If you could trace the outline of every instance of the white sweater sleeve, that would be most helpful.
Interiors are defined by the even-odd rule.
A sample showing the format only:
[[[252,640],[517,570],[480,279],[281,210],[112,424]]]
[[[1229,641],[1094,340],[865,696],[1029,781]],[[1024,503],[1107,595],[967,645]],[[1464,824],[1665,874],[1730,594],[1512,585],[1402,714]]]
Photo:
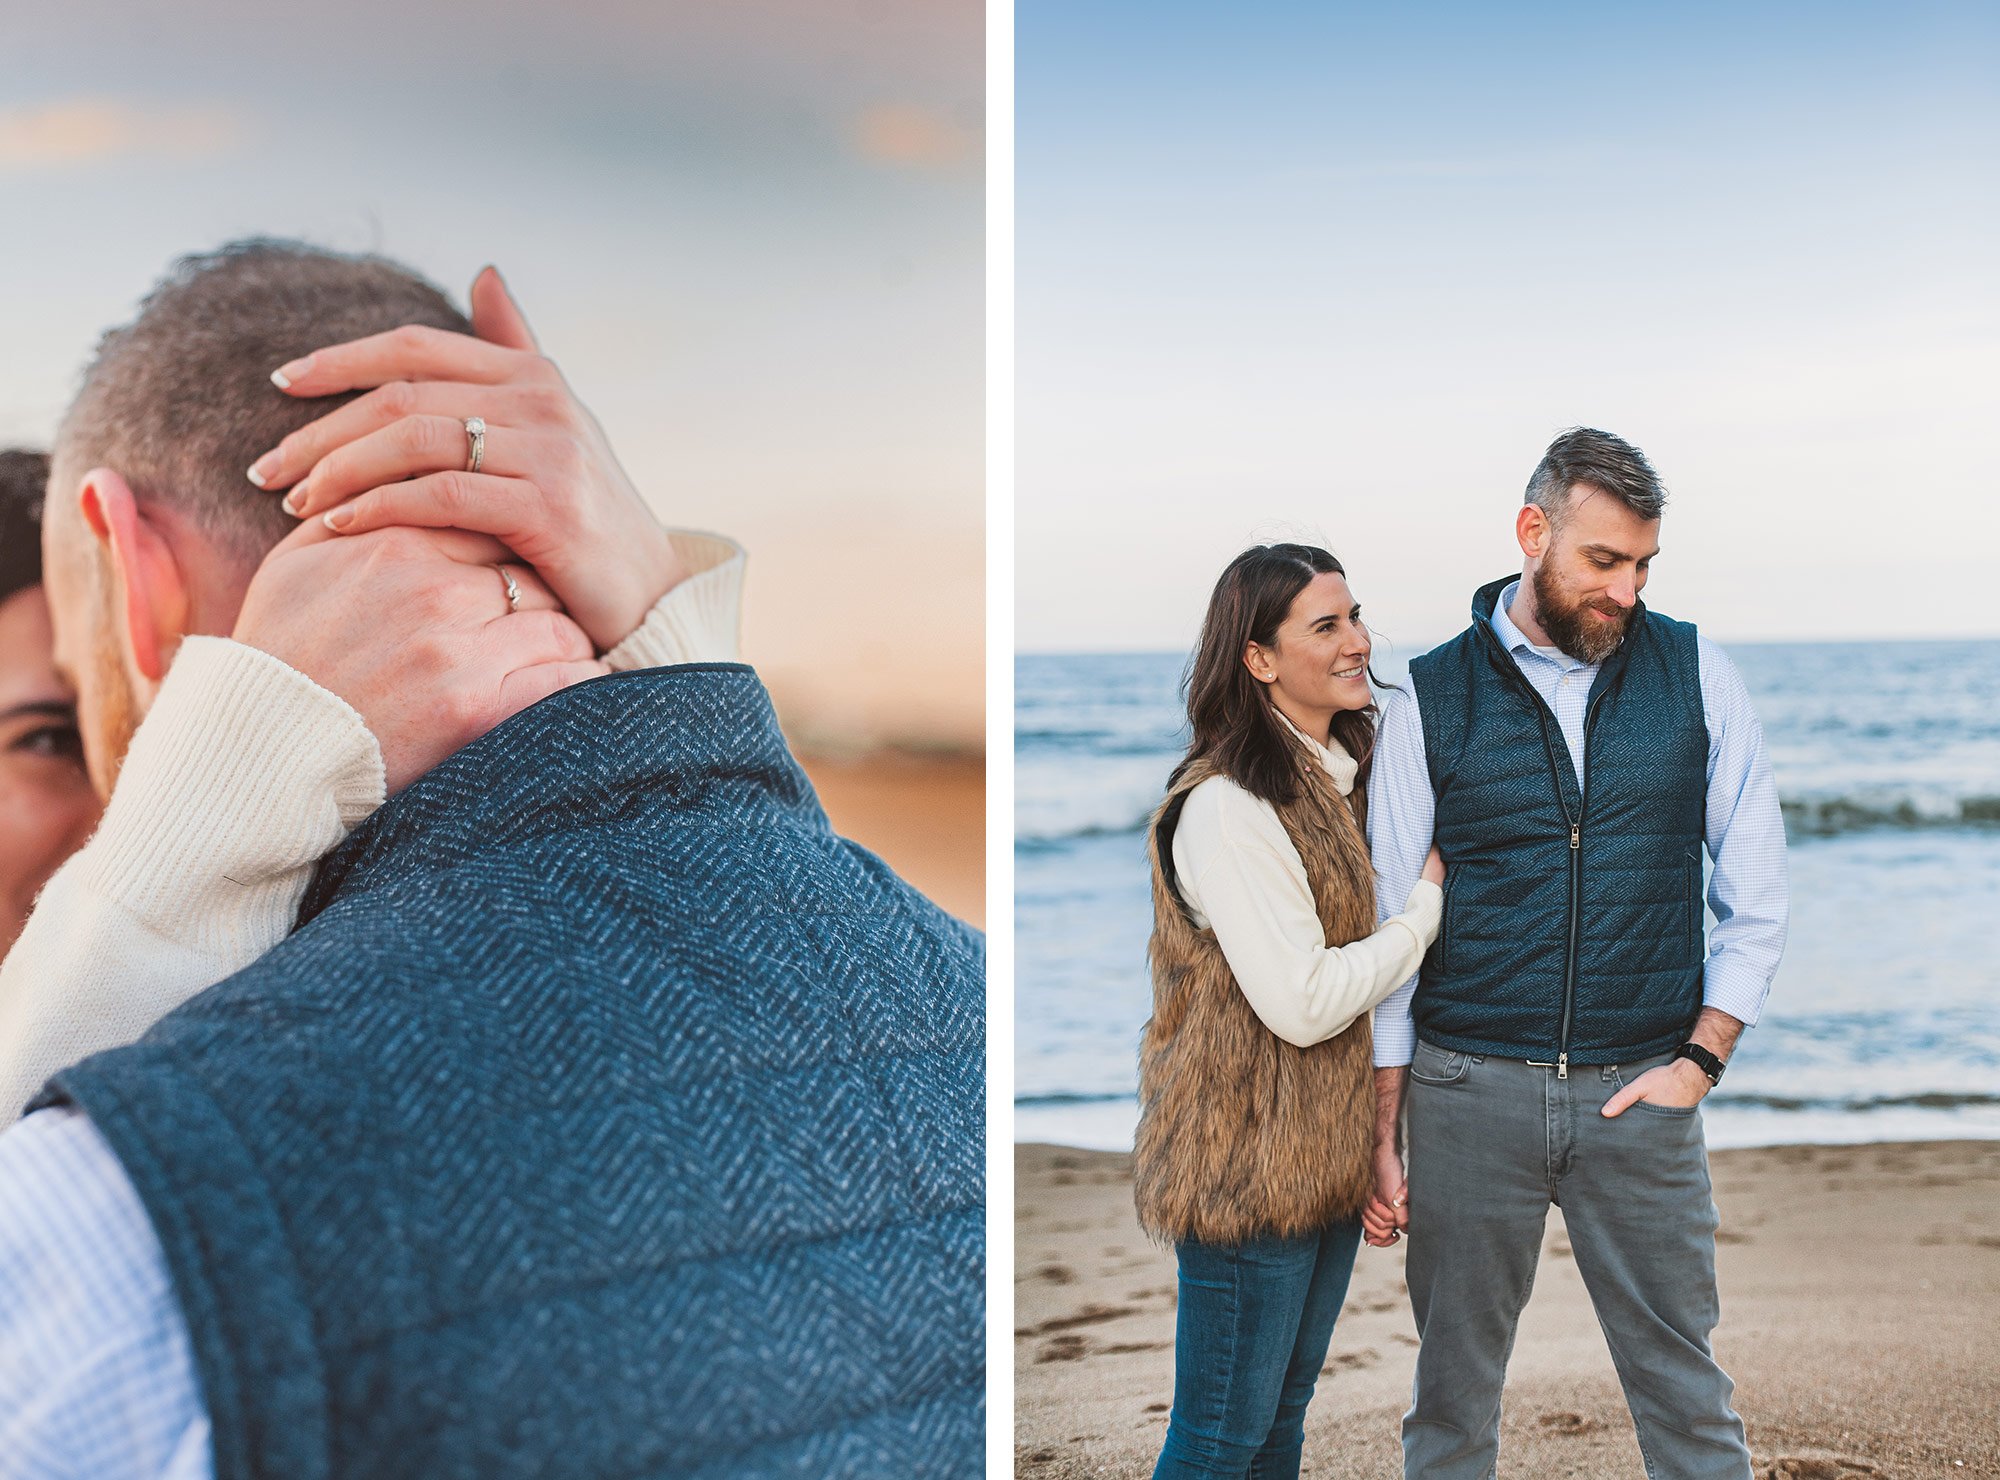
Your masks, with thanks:
[[[226,638],[186,638],[126,756],[114,795],[94,836],[52,877],[0,971],[0,1125],[11,1123],[52,1073],[92,1053],[134,1041],[165,1013],[273,948],[289,932],[315,862],[383,801],[384,776],[379,747],[357,711],[278,659]]]
[[[1346,945],[1328,946],[1302,862],[1272,808],[1225,779],[1214,778],[1191,791],[1174,838],[1173,853],[1181,893],[1200,922],[1211,927],[1241,990],[1262,1022],[1275,1034],[1302,1048],[1336,1035],[1400,986],[1415,970],[1439,929],[1443,891],[1421,879],[1409,895],[1405,912],[1382,922],[1373,933]]]
[[[734,542],[722,536],[675,530],[670,533],[675,548],[689,570],[689,576],[662,597],[639,627],[603,656],[608,668],[619,671],[702,662],[731,662],[738,661],[741,595],[746,553]]]

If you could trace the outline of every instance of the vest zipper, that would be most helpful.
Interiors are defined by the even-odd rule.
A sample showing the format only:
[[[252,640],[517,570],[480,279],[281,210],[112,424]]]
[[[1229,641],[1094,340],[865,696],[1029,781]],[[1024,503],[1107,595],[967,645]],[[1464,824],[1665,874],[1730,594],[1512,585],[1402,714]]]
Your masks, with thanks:
[[[1582,771],[1576,776],[1579,789],[1579,813],[1570,816],[1561,784],[1561,771],[1549,729],[1555,718],[1552,710],[1490,628],[1490,615],[1477,623],[1498,656],[1498,665],[1509,680],[1517,684],[1536,706],[1545,752],[1558,801],[1570,825],[1569,862],[1570,898],[1569,923],[1565,963],[1563,1005],[1557,1058],[1558,1078],[1567,1080],[1568,1045],[1571,1031],[1578,960],[1581,905],[1580,823],[1587,814],[1590,728],[1603,693],[1595,690],[1587,700],[1584,724],[1584,753]]]
[[[1565,971],[1564,1002],[1557,1063],[1559,1080],[1567,1080],[1567,1047],[1571,1030],[1578,950],[1581,903],[1580,837],[1581,817],[1571,819],[1569,851],[1569,927]]]
[[[1558,801],[1570,825],[1569,860],[1569,915],[1565,962],[1562,1013],[1556,1064],[1559,1080],[1567,1080],[1567,1050],[1571,1027],[1576,974],[1581,898],[1580,871],[1580,834],[1585,792],[1583,778],[1579,777],[1580,808],[1578,814],[1570,816],[1560,780],[1560,763],[1549,731],[1554,717],[1547,704],[1516,667],[1515,674],[1537,707],[1540,731]],[[1586,709],[1585,731],[1586,735],[1585,770],[1588,764],[1587,735],[1591,706]],[[1510,668],[1514,667],[1511,654],[1504,658]]]
[[[1593,694],[1587,702],[1584,723],[1583,765],[1579,777],[1579,814],[1571,819],[1570,846],[1570,914],[1563,1011],[1558,1060],[1559,1079],[1567,1079],[1567,1049],[1571,1031],[1579,949],[1581,905],[1581,866],[1580,843],[1581,822],[1587,814],[1590,727],[1598,705],[1599,694]]]

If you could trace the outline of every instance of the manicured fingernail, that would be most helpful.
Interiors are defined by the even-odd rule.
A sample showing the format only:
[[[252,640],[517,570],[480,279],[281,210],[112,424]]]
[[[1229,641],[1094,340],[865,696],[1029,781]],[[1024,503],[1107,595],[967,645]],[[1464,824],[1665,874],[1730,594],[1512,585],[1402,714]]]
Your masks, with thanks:
[[[281,389],[289,389],[295,381],[304,377],[310,370],[313,357],[307,356],[287,363],[271,373],[271,381]]]
[[[343,506],[327,512],[323,517],[323,521],[327,528],[337,532],[351,523],[355,514],[351,507]]]
[[[302,482],[293,487],[283,500],[283,506],[287,512],[297,517],[303,514],[306,498],[306,484]]]
[[[267,453],[251,465],[247,471],[246,476],[253,484],[260,488],[267,488],[269,475],[276,470],[276,453]]]

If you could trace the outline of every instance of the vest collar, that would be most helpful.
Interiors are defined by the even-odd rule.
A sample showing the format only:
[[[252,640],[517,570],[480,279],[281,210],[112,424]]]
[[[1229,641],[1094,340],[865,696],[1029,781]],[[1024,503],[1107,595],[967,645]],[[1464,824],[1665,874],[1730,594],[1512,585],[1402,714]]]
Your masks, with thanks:
[[[417,867],[430,872],[553,830],[582,831],[646,814],[700,811],[723,788],[733,798],[825,830],[828,826],[811,785],[788,750],[766,692],[752,669],[743,664],[703,663],[611,674],[569,687],[533,705],[451,756],[378,809],[323,860],[301,906],[300,926],[341,896]]]

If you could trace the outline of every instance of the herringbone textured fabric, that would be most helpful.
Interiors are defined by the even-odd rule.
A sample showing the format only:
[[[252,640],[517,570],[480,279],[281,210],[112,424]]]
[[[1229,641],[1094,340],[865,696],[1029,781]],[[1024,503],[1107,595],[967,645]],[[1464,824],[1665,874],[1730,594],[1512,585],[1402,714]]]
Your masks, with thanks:
[[[1449,1049],[1527,1059],[1554,1058],[1560,1046],[1572,913],[1576,918],[1576,987],[1567,1051],[1573,1064],[1625,1063],[1673,1047],[1684,1039],[1702,1006],[1702,866],[1709,744],[1700,690],[1695,628],[1636,606],[1626,636],[1594,678],[1583,777],[1578,776],[1557,719],[1491,630],[1492,609],[1511,576],[1476,593],[1473,623],[1462,635],[1411,663],[1435,801],[1435,840],[1447,861],[1444,921],[1411,1006],[1419,1036]],[[1572,851],[1581,872],[1572,911]],[[1574,851],[1571,822],[1581,822]]]
[[[982,1467],[984,938],[931,906],[870,854],[833,836],[749,669],[701,664],[595,679],[527,710],[396,797],[322,864],[294,935],[268,957],[176,1011],[138,1045],[93,1058],[58,1078],[116,1149],[161,1233],[197,1354],[220,1476],[345,1477],[968,1476]]]

